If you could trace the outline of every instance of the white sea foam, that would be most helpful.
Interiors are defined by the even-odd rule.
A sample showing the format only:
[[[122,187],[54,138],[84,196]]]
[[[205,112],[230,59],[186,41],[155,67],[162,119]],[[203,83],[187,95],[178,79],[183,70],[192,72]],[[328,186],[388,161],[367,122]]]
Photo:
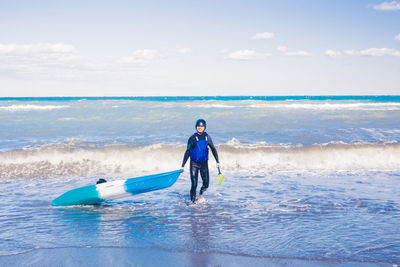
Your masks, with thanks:
[[[323,110],[380,110],[384,111],[393,110],[400,110],[400,103],[276,103],[268,102],[266,103],[259,103],[250,105],[251,107],[256,108],[263,108],[286,109],[302,109]]]
[[[268,109],[297,109],[320,110],[368,110],[383,111],[400,110],[400,103],[389,102],[385,103],[357,103],[349,102],[329,103],[316,101],[310,102],[288,101],[279,101],[275,102],[273,101],[265,102],[267,101],[247,100],[241,101],[234,101],[236,102],[228,101],[208,101],[207,103],[203,102],[194,102],[189,104],[185,104],[185,107],[190,108],[245,108]],[[176,104],[180,106],[180,103]]]
[[[223,104],[219,104],[215,103],[211,104],[198,103],[196,104],[187,104],[186,107],[191,108],[233,108],[242,107],[244,106],[231,105]]]
[[[11,112],[22,111],[41,110],[48,110],[61,109],[68,108],[71,106],[65,105],[34,105],[28,104],[26,105],[18,105],[2,106],[0,107],[0,111],[7,111]]]
[[[134,173],[159,172],[161,171],[179,169],[186,146],[182,144],[157,144],[139,147],[130,147],[122,144],[104,146],[99,148],[84,148],[71,144],[64,144],[60,145],[51,145],[35,148],[4,152],[0,153],[0,178],[51,177],[82,176],[100,175],[108,177],[129,177]],[[364,143],[356,144],[334,143],[301,147],[286,145],[269,145],[264,143],[254,144],[241,144],[237,142],[218,145],[218,150],[222,168],[227,171],[241,171],[246,170],[258,172],[265,172],[275,170],[321,170],[396,169],[400,169],[400,144],[368,144]],[[210,172],[214,167],[214,161],[210,154]]]

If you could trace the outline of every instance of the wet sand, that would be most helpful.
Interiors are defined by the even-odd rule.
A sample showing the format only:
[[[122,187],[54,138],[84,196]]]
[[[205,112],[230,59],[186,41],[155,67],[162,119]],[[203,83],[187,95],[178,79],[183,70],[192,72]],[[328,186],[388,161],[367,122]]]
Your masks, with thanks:
[[[4,255],[0,256],[0,265],[3,266],[361,266],[391,266],[390,262],[384,261],[349,261],[345,259],[318,259],[298,258],[274,256],[263,256],[243,255],[223,252],[201,251],[177,251],[154,247],[67,247],[63,248],[38,248],[12,255]]]

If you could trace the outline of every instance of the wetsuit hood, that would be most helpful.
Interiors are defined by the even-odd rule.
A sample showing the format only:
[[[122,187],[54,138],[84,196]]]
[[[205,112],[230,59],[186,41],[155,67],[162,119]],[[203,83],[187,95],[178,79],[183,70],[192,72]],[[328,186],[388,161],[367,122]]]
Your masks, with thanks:
[[[195,126],[196,130],[198,126],[204,126],[205,130],[206,128],[206,121],[203,119],[198,119],[196,122]]]

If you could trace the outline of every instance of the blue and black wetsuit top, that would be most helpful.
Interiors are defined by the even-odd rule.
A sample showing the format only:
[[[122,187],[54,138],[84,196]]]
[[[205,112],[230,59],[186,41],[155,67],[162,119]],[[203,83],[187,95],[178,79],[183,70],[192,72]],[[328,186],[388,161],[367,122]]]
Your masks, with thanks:
[[[218,164],[219,162],[217,151],[214,145],[210,136],[205,132],[204,133],[200,135],[197,133],[193,134],[188,140],[187,149],[184,156],[182,164],[182,168],[185,165],[189,157],[190,157],[192,161],[201,162],[207,161],[208,159],[208,154],[209,150],[208,148],[209,146],[215,159]]]

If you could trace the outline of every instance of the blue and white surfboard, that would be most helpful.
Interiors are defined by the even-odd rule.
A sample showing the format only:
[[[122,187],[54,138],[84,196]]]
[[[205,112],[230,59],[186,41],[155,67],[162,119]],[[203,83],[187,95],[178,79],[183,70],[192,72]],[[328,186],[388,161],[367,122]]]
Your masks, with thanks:
[[[157,190],[169,187],[173,185],[184,170],[177,170],[169,172],[151,175],[120,180],[82,187],[71,190],[63,194],[52,201],[53,206],[85,205],[89,205],[98,204],[104,201],[111,200],[119,198],[138,194]]]

